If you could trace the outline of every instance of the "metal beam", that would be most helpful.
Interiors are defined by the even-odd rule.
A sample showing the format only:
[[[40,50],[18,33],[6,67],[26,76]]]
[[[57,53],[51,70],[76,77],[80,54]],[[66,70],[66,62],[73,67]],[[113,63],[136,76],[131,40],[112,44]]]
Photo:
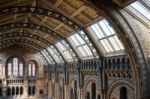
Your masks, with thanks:
[[[62,39],[63,39],[63,37],[57,33],[52,30],[48,28],[47,27],[32,23],[10,23],[8,24],[0,25],[0,32],[1,32],[5,30],[9,30],[10,28],[10,30],[16,28],[25,28],[37,30],[44,32],[48,34],[53,37],[53,38],[57,40]]]

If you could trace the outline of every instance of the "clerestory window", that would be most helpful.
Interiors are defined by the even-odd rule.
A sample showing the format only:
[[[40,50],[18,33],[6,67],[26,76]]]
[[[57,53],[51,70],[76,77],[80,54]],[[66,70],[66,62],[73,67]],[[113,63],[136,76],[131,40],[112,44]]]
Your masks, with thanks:
[[[12,57],[14,58],[10,58],[7,63],[7,75],[10,76],[15,76],[15,77],[19,76],[23,76],[24,72],[24,68],[22,59],[17,57]]]
[[[36,69],[37,66],[36,62],[34,61],[30,61],[28,65],[28,76],[36,76],[37,72],[37,69],[36,71],[37,68]]]

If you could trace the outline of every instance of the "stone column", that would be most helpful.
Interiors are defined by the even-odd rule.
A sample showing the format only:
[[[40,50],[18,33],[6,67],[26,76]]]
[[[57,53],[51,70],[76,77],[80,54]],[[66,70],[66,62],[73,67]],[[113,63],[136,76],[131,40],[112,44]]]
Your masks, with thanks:
[[[85,98],[84,93],[84,88],[81,88],[80,91],[80,99],[84,99]]]
[[[64,92],[65,90],[64,95],[65,99],[69,99],[70,97],[69,98],[70,94],[70,89],[68,85],[65,85],[64,88]]]
[[[23,97],[28,97],[28,81],[26,79],[24,82],[23,93]]]

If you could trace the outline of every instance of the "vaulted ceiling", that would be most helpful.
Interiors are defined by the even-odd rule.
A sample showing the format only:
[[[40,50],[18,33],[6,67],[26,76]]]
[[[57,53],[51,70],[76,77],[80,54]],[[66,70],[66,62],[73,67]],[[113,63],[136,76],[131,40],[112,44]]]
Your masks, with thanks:
[[[85,0],[0,0],[0,50],[14,45],[17,46],[22,46],[25,48],[29,49],[34,52],[38,52],[47,47],[57,42],[62,39],[64,39],[72,34],[76,31],[84,29],[84,27],[86,27],[101,18],[101,14],[97,12],[98,11],[88,4],[83,1]]]

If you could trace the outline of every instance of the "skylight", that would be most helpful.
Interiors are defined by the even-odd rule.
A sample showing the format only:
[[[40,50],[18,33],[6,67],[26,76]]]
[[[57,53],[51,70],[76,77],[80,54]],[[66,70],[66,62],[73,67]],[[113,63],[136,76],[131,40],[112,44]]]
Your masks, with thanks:
[[[41,52],[43,56],[48,62],[49,64],[53,64],[54,62],[53,58],[50,56],[46,50],[45,50],[41,51]]]
[[[114,52],[117,51],[124,50],[124,48],[122,44],[118,38],[114,30],[105,19],[102,19],[102,20],[92,25],[88,28],[90,32],[93,36],[93,34],[97,35],[95,37],[97,38],[101,45],[104,49],[106,53]]]
[[[79,52],[81,56],[81,57],[86,59],[89,58],[93,58],[93,55],[88,45],[87,44],[79,34],[75,33],[75,34],[71,36],[68,38],[69,40],[76,49],[77,47],[77,49]],[[80,32],[81,32],[81,31],[80,30]]]
[[[48,63],[48,62],[44,57],[41,52],[39,53],[38,54],[47,65]]]
[[[142,4],[137,1],[137,2],[132,3],[130,6],[132,7],[137,11],[139,11],[137,12],[143,15],[143,16],[150,20],[150,11],[142,5]]]
[[[57,63],[63,62],[63,60],[59,53],[54,47],[55,46],[51,46],[47,48],[47,50],[51,55]]]
[[[63,56],[67,61],[71,61],[76,60],[76,55],[75,54],[67,43],[63,40],[61,41],[57,43],[56,42],[56,46],[60,52],[61,52]]]

